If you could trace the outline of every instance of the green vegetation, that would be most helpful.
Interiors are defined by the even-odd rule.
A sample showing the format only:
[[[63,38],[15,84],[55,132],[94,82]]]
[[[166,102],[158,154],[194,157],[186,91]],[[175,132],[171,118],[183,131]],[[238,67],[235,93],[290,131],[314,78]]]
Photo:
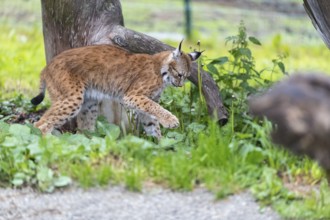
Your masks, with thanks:
[[[208,57],[201,58],[200,65],[210,72],[219,85],[224,102],[230,113],[230,122],[221,128],[208,117],[204,101],[198,88],[189,83],[183,88],[168,88],[161,98],[162,105],[177,115],[181,123],[180,128],[173,130],[163,129],[165,138],[159,143],[145,136],[138,137],[121,133],[117,126],[109,124],[99,117],[96,133],[50,135],[42,137],[39,131],[30,124],[26,115],[34,117],[47,107],[47,103],[35,108],[28,101],[36,93],[38,86],[38,74],[44,65],[43,44],[39,20],[29,16],[31,24],[13,24],[12,20],[4,19],[0,34],[0,40],[7,44],[0,44],[0,70],[0,187],[16,187],[33,186],[42,191],[50,192],[59,187],[69,186],[74,180],[80,187],[105,186],[112,184],[123,184],[130,190],[139,191],[147,181],[177,190],[190,190],[199,186],[206,187],[220,198],[248,189],[262,205],[270,205],[285,217],[302,219],[330,219],[330,189],[323,170],[314,162],[306,158],[296,157],[271,143],[269,137],[272,127],[271,122],[252,118],[248,113],[246,100],[248,96],[268,87],[276,80],[297,69],[328,70],[329,53],[322,42],[306,44],[292,44],[280,34],[263,43],[248,34],[243,24],[239,25],[239,32],[235,34],[236,30],[225,36],[211,39],[202,38],[202,50],[206,46]],[[26,16],[38,10],[23,6]],[[155,1],[143,1],[150,4]],[[193,45],[187,41],[184,45]]]

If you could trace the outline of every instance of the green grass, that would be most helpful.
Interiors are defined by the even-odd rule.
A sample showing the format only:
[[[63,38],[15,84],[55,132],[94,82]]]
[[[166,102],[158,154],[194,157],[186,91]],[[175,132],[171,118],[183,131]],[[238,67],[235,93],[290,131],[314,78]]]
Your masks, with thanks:
[[[252,123],[248,133],[231,133],[229,126],[222,129],[210,121],[202,132],[198,132],[171,146],[165,145],[159,145],[140,138],[129,136],[117,139],[109,134],[114,132],[110,130],[107,136],[87,138],[82,135],[75,135],[67,134],[59,136],[49,136],[41,137],[38,131],[29,126],[15,124],[11,125],[1,122],[0,127],[1,131],[0,142],[1,161],[0,180],[2,186],[13,185],[18,187],[26,185],[36,186],[43,191],[52,191],[57,187],[62,187],[70,184],[73,179],[82,187],[101,186],[112,184],[124,183],[128,189],[140,191],[145,181],[151,181],[176,190],[190,190],[198,186],[203,186],[214,192],[219,199],[249,188],[262,204],[271,205],[285,216],[313,218],[329,217],[328,209],[330,204],[327,196],[330,192],[322,170],[314,163],[308,160],[295,157],[287,152],[273,146],[268,139],[268,133],[271,127],[270,123],[266,122],[261,125]],[[284,184],[307,184],[310,188],[308,194],[289,191]],[[317,183],[322,182],[320,189]],[[304,181],[299,183],[302,176]],[[287,176],[291,178],[281,178]]]
[[[268,79],[276,80],[284,76],[279,63],[283,62],[285,72],[292,73],[296,71],[330,71],[328,50],[315,33],[309,40],[301,38],[301,29],[310,34],[315,32],[312,27],[305,25],[309,18],[289,18],[282,14],[278,14],[280,22],[276,28],[268,33],[269,27],[259,36],[258,27],[252,26],[257,12],[253,11],[244,19],[248,32],[256,33],[263,46],[253,45],[250,41],[248,46],[240,45],[239,54],[227,51],[239,45],[225,42],[227,36],[236,35],[239,18],[231,19],[243,13],[241,9],[226,8],[226,10],[197,2],[194,10],[206,11],[214,7],[213,13],[223,13],[228,17],[216,22],[204,17],[207,13],[195,13],[199,20],[194,22],[199,33],[203,27],[210,31],[210,35],[196,34],[193,39],[202,38],[202,49],[207,49],[202,61],[205,69],[210,69],[214,78],[218,81],[224,101],[231,115],[230,122],[222,129],[208,118],[205,105],[197,88],[189,83],[182,89],[167,89],[161,99],[162,105],[179,117],[181,124],[180,128],[173,130],[163,129],[164,139],[159,143],[145,136],[138,137],[121,134],[118,127],[106,123],[101,118],[98,122],[97,132],[93,134],[67,134],[42,137],[39,131],[27,122],[23,125],[6,123],[7,119],[14,120],[18,112],[34,112],[47,106],[47,104],[37,108],[30,105],[28,99],[35,95],[39,83],[38,76],[45,63],[38,2],[31,1],[37,5],[22,2],[23,21],[14,9],[17,3],[11,2],[0,2],[0,11],[14,11],[12,16],[0,18],[4,25],[0,27],[0,40],[6,44],[0,44],[0,120],[0,186],[24,187],[30,185],[42,191],[51,192],[57,188],[70,185],[74,181],[84,188],[114,184],[124,184],[129,190],[140,191],[146,182],[150,182],[181,191],[191,190],[197,187],[206,187],[220,198],[246,190],[251,191],[261,205],[270,205],[284,217],[296,219],[330,219],[330,190],[323,171],[317,164],[307,158],[297,157],[271,143],[268,137],[273,125],[265,120],[259,121],[244,114],[247,110],[246,101],[247,93],[256,91],[256,80],[263,81],[262,86],[270,86]],[[127,26],[142,31],[182,32],[179,19],[181,1],[170,3],[161,0],[158,9],[145,11],[146,5],[153,6],[155,1],[144,1],[142,6],[134,1],[123,1],[124,14]],[[288,34],[281,30],[288,25],[298,33]],[[249,71],[254,68],[259,74],[264,67],[268,70],[264,74],[256,75]],[[163,19],[169,10],[175,14],[172,19]],[[185,51],[193,44],[193,40],[185,42]],[[245,59],[252,62],[238,69]],[[288,58],[273,61],[284,53]],[[134,16],[134,12],[139,14],[143,12],[143,16]],[[178,42],[167,40],[174,45]]]
[[[26,93],[31,94],[31,91],[38,87],[39,81],[38,77],[40,72],[45,64],[43,41],[40,28],[35,26],[29,28],[25,27],[12,28],[12,27],[6,25],[1,27],[0,41],[5,42],[0,45],[0,62],[0,90],[3,90],[7,92],[14,91],[18,93]]]

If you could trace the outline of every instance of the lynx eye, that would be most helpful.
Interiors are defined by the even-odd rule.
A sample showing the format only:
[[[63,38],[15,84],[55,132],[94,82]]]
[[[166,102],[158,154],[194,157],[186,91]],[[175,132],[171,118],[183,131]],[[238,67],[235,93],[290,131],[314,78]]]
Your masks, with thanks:
[[[177,69],[173,68],[174,71],[180,79],[181,78],[183,77],[183,74],[180,73]]]

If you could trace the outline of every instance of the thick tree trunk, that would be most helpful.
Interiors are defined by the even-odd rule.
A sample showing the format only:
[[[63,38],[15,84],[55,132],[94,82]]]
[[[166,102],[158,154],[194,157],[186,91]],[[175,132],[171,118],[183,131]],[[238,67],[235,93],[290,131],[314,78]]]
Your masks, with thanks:
[[[314,26],[321,36],[323,40],[330,50],[330,1],[328,0],[304,0],[304,6],[307,13],[311,19]]]
[[[42,0],[42,9],[43,29],[47,64],[55,55],[67,49],[89,45],[100,44],[116,44],[132,52],[141,53],[147,53],[151,54],[165,50],[173,49],[173,48],[151,37],[125,28],[120,1],[118,0],[97,0],[93,1],[87,0]],[[227,112],[222,103],[218,87],[212,78],[205,72],[201,70],[202,78],[202,89],[208,108],[209,113],[219,121],[219,123],[224,124],[227,122]],[[195,63],[191,77],[188,79],[195,84],[198,84],[197,66]],[[116,111],[119,114],[115,116],[116,122],[119,117],[126,117],[122,110]],[[109,109],[109,103],[101,105]],[[108,112],[104,109],[101,109],[101,112]]]

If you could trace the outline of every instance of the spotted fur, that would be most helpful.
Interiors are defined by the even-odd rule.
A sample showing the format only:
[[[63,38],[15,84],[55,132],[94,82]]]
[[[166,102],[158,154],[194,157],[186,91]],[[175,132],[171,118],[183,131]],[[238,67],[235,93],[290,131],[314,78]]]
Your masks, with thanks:
[[[161,134],[159,124],[167,128],[176,128],[179,124],[179,120],[170,112],[162,107],[157,103],[164,88],[169,85],[178,87],[183,85],[185,79],[190,75],[191,63],[200,56],[200,52],[195,52],[188,54],[181,52],[181,42],[179,47],[173,51],[166,51],[158,53],[154,55],[130,53],[123,49],[116,46],[108,45],[101,45],[89,46],[67,50],[55,57],[44,69],[41,74],[41,79],[40,94],[31,100],[33,104],[37,105],[43,100],[46,87],[50,97],[52,104],[48,110],[35,125],[44,134],[51,132],[54,128],[59,127],[73,117],[77,116],[78,129],[84,129],[93,130],[95,126],[95,122],[98,112],[98,105],[99,101],[105,98],[117,99],[124,107],[134,110],[139,116],[142,124],[147,134],[160,138]]]

